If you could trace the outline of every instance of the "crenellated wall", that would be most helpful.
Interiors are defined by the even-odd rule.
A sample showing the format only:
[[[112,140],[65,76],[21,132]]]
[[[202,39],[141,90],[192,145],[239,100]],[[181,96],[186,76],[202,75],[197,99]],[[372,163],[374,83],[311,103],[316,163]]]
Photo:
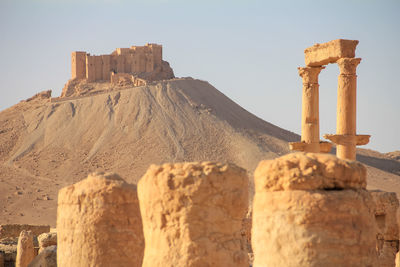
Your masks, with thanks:
[[[144,46],[132,46],[129,48],[118,48],[109,55],[91,55],[85,52],[72,52],[71,60],[72,62],[72,72],[71,79],[86,79],[90,82],[101,81],[110,81],[111,73],[128,73],[133,74],[158,72],[162,72],[162,46],[157,44],[147,44]]]

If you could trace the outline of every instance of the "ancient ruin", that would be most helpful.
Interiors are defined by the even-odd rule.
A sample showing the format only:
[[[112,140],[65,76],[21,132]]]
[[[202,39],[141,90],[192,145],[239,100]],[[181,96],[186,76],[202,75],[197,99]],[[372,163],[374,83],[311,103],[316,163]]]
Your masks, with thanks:
[[[174,74],[172,69],[167,62],[162,59],[162,46],[157,44],[147,44],[143,46],[132,46],[129,48],[118,48],[109,55],[91,55],[85,52],[79,51],[72,52],[71,59],[71,78],[63,89],[61,97],[66,97],[74,94],[80,88],[74,88],[83,84],[98,82],[110,82],[117,85],[127,85],[138,86],[145,85],[149,82],[174,78]]]
[[[234,165],[206,162],[194,163],[187,163],[165,164],[160,166],[152,165],[138,183],[138,193],[143,223],[143,228],[146,246],[143,263],[144,267],[168,266],[181,267],[208,266],[249,267],[245,237],[241,235],[242,222],[245,217],[248,206],[248,179],[245,170]]]
[[[20,234],[18,241],[17,254],[15,267],[28,267],[28,264],[35,258],[35,254],[33,240],[33,234],[31,231],[27,231],[23,230]]]
[[[378,263],[380,267],[394,267],[395,265],[396,254],[398,253],[399,249],[399,227],[397,219],[397,214],[399,207],[399,201],[397,197],[396,193],[375,190],[370,192],[372,197],[375,203],[375,207],[374,212],[376,222],[378,227],[376,236],[377,240]]]
[[[299,68],[299,72],[303,79],[302,124],[302,132],[301,142],[297,143],[290,143],[290,149],[295,150],[309,152],[329,152],[332,146],[328,143],[319,143],[319,93],[318,76],[324,65],[331,63],[338,63],[340,70],[340,74],[338,80],[337,120],[337,133],[324,135],[324,137],[330,140],[337,145],[337,154],[338,158],[352,160],[356,160],[356,145],[366,145],[369,141],[370,135],[356,135],[356,80],[357,82],[356,68],[362,59],[355,57],[355,51],[358,41],[356,40],[348,40],[339,39],[321,44],[317,44],[304,50],[306,67]]]
[[[327,154],[301,153],[293,153],[274,160],[261,161],[254,174],[255,192],[253,208],[252,244],[254,255],[254,267],[273,266],[371,266],[377,266],[376,247],[376,231],[373,210],[373,200],[366,188],[366,171],[364,166],[354,161],[343,161],[332,155]]]
[[[92,173],[86,179],[60,190],[58,195],[57,228],[58,243],[57,256],[57,263],[59,267],[84,266],[142,266],[144,243],[139,207],[136,190],[136,186],[128,184],[116,174]]]

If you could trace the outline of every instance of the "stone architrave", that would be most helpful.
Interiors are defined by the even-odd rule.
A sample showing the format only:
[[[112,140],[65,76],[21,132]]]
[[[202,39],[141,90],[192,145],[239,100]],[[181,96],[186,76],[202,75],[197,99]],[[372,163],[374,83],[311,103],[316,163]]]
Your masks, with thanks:
[[[196,266],[241,267],[249,267],[245,236],[241,236],[242,222],[245,217],[248,206],[248,178],[245,170],[234,165],[205,162],[197,163],[187,163],[165,164],[160,166],[152,165],[138,183],[138,192],[146,246],[144,256],[143,267],[192,267]]]
[[[302,104],[301,142],[294,142],[290,143],[291,150],[295,150],[307,152],[312,152],[316,153],[321,152],[329,152],[331,149],[331,144],[326,142],[320,142],[319,135],[320,137],[319,124],[319,89],[318,78],[319,74],[324,67],[321,66],[317,67],[298,67],[299,73],[303,81]]]
[[[341,58],[355,58],[355,53],[356,47],[360,41],[354,40],[336,39],[322,44],[316,44],[304,50],[306,66],[319,66],[326,65],[330,63],[335,63]]]
[[[138,201],[137,197],[136,186],[127,183],[118,175],[111,173],[92,173],[85,179],[73,185],[64,188],[59,191],[58,198],[57,223],[57,262],[59,267],[109,266],[128,267],[142,266],[142,262],[144,247],[144,241]]]
[[[336,135],[324,135],[324,137],[337,144],[337,157],[341,159],[356,160],[356,145],[366,145],[369,141],[369,135],[356,135],[356,94],[357,80],[356,69],[362,58],[342,58],[337,61],[340,71],[338,79],[337,115]]]
[[[252,246],[254,254],[254,267],[277,266],[293,267],[302,266],[322,266],[326,267],[351,266],[375,267],[377,263],[376,248],[376,227],[373,211],[373,200],[366,188],[366,171],[364,166],[354,161],[345,161],[328,154],[300,153],[293,153],[274,160],[260,162],[254,174],[255,192],[253,204]]]
[[[20,234],[18,241],[17,250],[16,265],[14,266],[19,267],[27,267],[30,262],[35,258],[35,254],[33,242],[33,235],[31,231],[27,231],[23,230]]]

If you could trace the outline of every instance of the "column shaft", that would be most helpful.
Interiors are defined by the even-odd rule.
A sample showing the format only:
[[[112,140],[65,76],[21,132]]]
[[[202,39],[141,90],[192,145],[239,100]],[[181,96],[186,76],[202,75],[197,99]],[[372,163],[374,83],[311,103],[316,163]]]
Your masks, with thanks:
[[[337,134],[346,136],[346,143],[337,145],[337,156],[342,159],[356,160],[356,85],[357,81],[356,68],[362,59],[358,58],[342,58],[337,61],[340,69],[340,74],[338,78],[338,88],[337,111]]]
[[[299,74],[303,80],[302,110],[302,124],[301,141],[308,144],[305,148],[305,152],[320,152],[319,129],[319,91],[318,76],[320,72],[325,67],[305,67],[301,68],[298,68]]]

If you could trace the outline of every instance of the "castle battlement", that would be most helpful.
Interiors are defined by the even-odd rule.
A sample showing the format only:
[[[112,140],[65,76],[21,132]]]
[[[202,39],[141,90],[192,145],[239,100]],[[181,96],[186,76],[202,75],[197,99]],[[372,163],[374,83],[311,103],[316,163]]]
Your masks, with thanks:
[[[162,52],[162,45],[154,44],[147,44],[143,46],[132,46],[129,48],[118,48],[108,55],[91,55],[83,51],[78,51],[72,52],[71,58],[72,66],[71,79],[87,79],[88,82],[103,81],[111,81],[111,73],[126,73],[141,76],[151,77],[155,75],[148,75],[151,73],[161,73],[165,71],[163,67]],[[148,80],[156,80],[156,76],[152,78]],[[171,77],[168,78],[173,78],[173,72]]]
[[[109,82],[115,85],[126,86],[124,85],[138,86],[145,85],[149,82],[154,81],[171,79],[175,77],[173,71],[168,62],[162,60],[162,45],[156,44],[147,44],[143,46],[132,46],[129,48],[116,48],[111,54],[105,55],[92,55],[84,51],[74,51],[71,55],[71,78],[64,87],[62,92],[61,97],[65,97],[82,94],[81,89],[77,88],[83,84],[97,82]]]

